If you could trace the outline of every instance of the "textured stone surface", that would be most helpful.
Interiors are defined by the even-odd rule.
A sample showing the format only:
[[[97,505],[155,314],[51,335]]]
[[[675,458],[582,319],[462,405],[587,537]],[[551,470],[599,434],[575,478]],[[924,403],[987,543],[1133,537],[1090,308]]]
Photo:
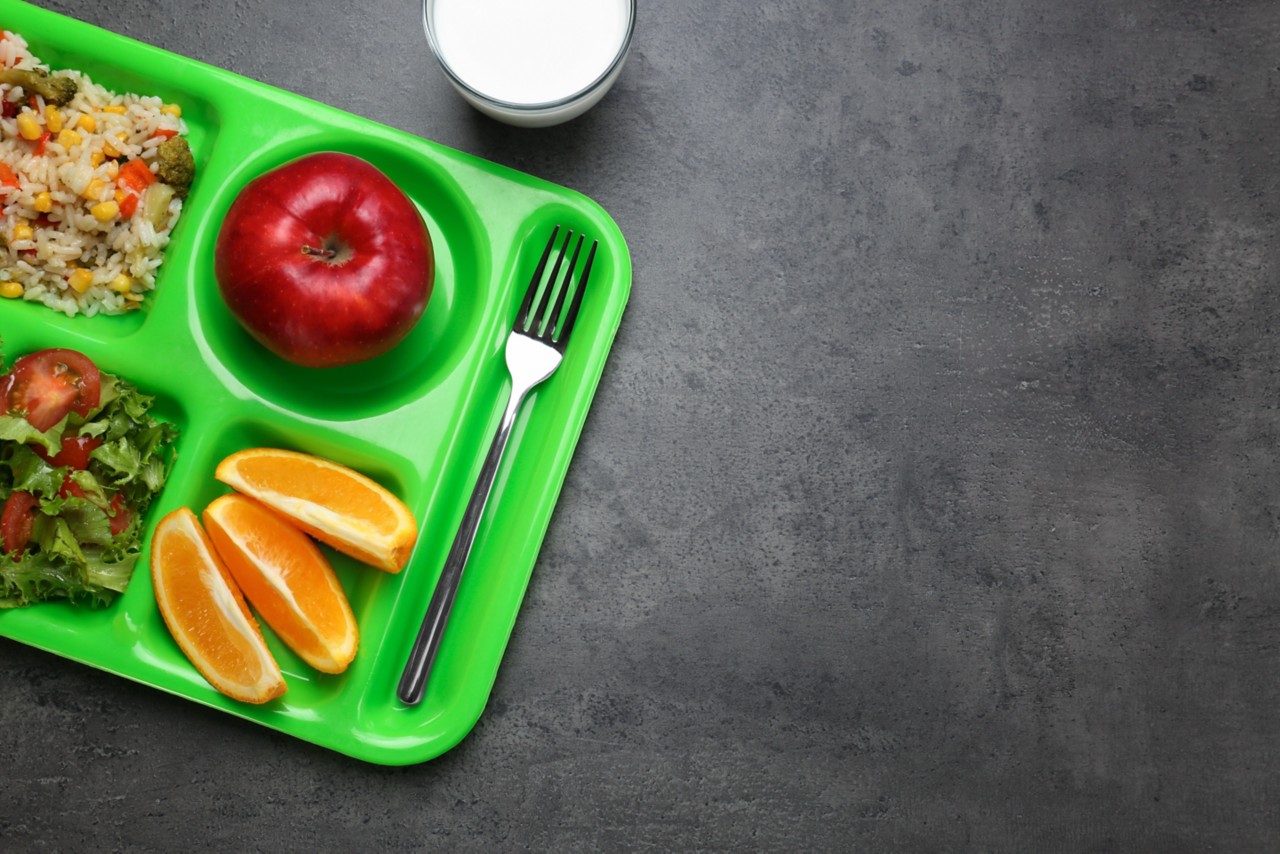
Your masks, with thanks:
[[[393,848],[598,850],[1263,851],[1278,840],[1280,436],[1277,260],[1280,6],[1269,0],[1040,0],[644,3],[632,56],[613,93],[581,121],[540,132],[504,128],[467,109],[431,63],[413,2],[38,0],[44,6],[581,190],[611,211],[631,244],[635,273],[632,298],[486,713],[462,745],[435,762],[407,769],[373,768],[5,640],[0,649],[0,849],[159,848],[175,837],[226,850]]]

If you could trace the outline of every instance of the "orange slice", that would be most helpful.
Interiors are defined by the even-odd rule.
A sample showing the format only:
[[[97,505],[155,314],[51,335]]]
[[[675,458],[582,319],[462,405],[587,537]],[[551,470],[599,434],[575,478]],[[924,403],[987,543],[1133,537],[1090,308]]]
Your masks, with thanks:
[[[359,639],[357,624],[348,600],[328,560],[314,542],[288,521],[255,499],[233,493],[217,497],[204,511],[203,520],[211,542],[252,607],[266,624],[309,665],[324,673],[342,673],[356,655]]]
[[[405,566],[418,534],[416,520],[406,506],[388,490],[361,473],[321,457],[282,449],[256,448],[233,453],[218,465],[214,477],[236,490],[257,499],[282,514],[307,533],[338,550],[372,566],[396,574]]]
[[[157,604],[168,629],[188,659],[214,688],[230,698],[250,703],[264,703],[283,694],[287,688],[279,668],[266,645],[258,625],[230,575],[217,556],[210,541],[191,509],[184,507],[167,514],[157,525],[153,537],[151,556],[152,579]]]

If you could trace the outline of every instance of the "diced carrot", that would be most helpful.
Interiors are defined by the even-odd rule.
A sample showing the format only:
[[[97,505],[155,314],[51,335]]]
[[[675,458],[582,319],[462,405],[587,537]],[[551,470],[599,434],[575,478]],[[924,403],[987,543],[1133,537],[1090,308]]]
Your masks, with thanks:
[[[48,141],[52,138],[53,134],[46,129],[39,138],[33,151],[34,156],[42,156],[45,152]]]
[[[156,181],[156,177],[145,162],[140,159],[136,158],[127,162],[120,167],[116,180],[118,187],[140,194],[148,186]]]
[[[16,172],[6,163],[0,162],[0,185],[16,188],[19,187],[19,180]]]
[[[139,203],[139,196],[135,193],[127,192],[119,202],[119,208],[121,217],[125,219],[131,218],[136,211]]]
[[[178,131],[173,129],[162,128],[156,130],[151,136],[151,138],[156,138],[166,140],[170,139],[178,135]]]

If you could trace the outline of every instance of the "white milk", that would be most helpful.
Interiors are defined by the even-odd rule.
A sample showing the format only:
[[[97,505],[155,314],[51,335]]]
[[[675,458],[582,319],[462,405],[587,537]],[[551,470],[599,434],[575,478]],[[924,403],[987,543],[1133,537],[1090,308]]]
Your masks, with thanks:
[[[630,0],[435,0],[432,21],[437,50],[452,72],[467,85],[490,98],[514,104],[529,105],[558,101],[579,93],[605,74],[617,57],[627,37]]]

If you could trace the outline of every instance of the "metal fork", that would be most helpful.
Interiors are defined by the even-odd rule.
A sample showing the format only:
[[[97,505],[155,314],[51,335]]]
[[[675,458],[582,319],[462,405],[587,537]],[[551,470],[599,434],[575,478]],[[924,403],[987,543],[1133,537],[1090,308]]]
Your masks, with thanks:
[[[483,512],[494,483],[515,419],[525,397],[531,390],[554,373],[562,361],[594,261],[598,241],[592,241],[575,290],[572,280],[585,239],[580,234],[566,263],[573,232],[567,230],[544,289],[542,285],[545,271],[561,228],[556,225],[541,256],[505,345],[505,359],[512,383],[510,397],[486,457],[398,687],[398,697],[406,705],[416,705],[421,701]],[[567,296],[572,289],[572,299],[558,324]]]

